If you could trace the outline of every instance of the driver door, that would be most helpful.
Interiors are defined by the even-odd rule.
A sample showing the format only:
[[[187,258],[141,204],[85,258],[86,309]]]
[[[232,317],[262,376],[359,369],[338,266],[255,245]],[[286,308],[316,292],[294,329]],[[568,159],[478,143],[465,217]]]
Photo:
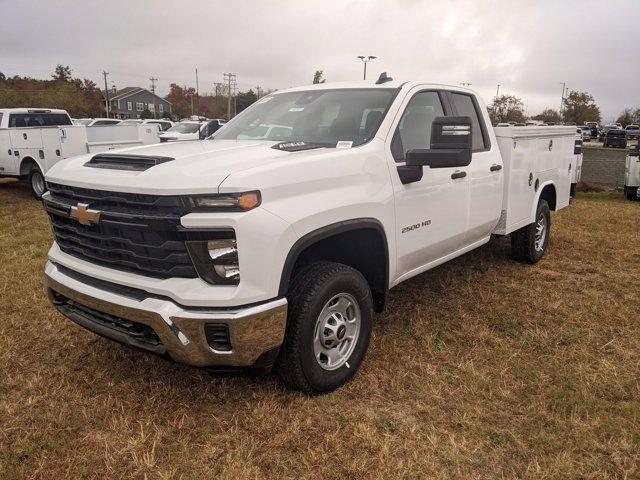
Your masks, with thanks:
[[[421,180],[406,184],[402,183],[395,167],[404,165],[407,151],[414,149],[430,149],[432,122],[437,117],[453,115],[447,99],[443,92],[416,88],[407,96],[401,109],[402,114],[392,128],[393,135],[388,140],[387,156],[392,167],[391,176],[395,195],[397,263],[396,283],[425,269],[431,264],[464,247],[468,225],[469,189],[468,167],[434,168],[424,167]]]

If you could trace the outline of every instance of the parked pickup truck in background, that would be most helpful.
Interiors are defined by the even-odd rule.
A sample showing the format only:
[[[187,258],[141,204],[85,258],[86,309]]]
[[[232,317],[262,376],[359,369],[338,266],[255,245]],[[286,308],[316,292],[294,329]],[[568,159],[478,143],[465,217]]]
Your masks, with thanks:
[[[632,139],[637,140],[640,136],[640,126],[635,124],[629,124],[625,129],[627,139]]]
[[[66,317],[99,335],[191,365],[214,368],[275,368],[285,383],[310,394],[331,391],[351,378],[360,366],[370,341],[374,312],[383,312],[389,289],[414,276],[487,243],[493,235],[510,235],[513,259],[527,263],[537,263],[549,246],[551,212],[568,206],[577,127],[492,127],[486,108],[475,92],[466,88],[415,82],[396,82],[382,74],[378,81],[324,84],[279,91],[260,99],[205,141],[168,143],[95,155],[85,155],[56,164],[47,174],[48,192],[42,197],[55,234],[45,271],[45,288],[53,305]],[[263,125],[288,126],[289,139],[265,137]]]
[[[118,148],[159,143],[158,125],[123,125],[119,123],[114,125],[96,125],[90,126],[74,125],[66,111],[50,109],[0,109],[0,177],[14,177],[28,181],[32,194],[39,199],[46,190],[43,173],[60,160],[86,153],[98,152]]]
[[[582,146],[583,144],[583,135],[584,131],[579,127],[577,130],[574,147],[573,161],[571,165],[571,177],[570,196],[574,197],[576,193],[577,184],[581,178],[581,171],[583,160]]]
[[[640,145],[635,145],[626,158],[625,171],[624,193],[629,200],[640,200]]]

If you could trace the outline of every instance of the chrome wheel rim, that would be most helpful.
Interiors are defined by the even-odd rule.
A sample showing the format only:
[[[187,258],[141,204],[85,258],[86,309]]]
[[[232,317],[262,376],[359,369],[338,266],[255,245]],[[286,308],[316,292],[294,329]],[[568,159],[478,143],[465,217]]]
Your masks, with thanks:
[[[31,179],[32,187],[37,196],[43,196],[45,189],[45,185],[44,178],[40,172],[34,172]]]
[[[547,228],[547,222],[546,217],[542,212],[538,218],[536,223],[535,242],[535,250],[539,252],[543,250],[546,236]]]
[[[349,367],[348,361],[357,344],[361,327],[361,313],[357,302],[352,295],[345,293],[339,293],[331,298],[325,305],[317,319],[314,334],[314,355],[320,367],[326,370],[335,370],[345,365]]]

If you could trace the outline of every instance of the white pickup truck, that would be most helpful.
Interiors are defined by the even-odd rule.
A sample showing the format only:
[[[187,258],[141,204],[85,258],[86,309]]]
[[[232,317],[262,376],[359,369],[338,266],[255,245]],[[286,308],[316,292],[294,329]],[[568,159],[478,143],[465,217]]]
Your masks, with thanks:
[[[363,360],[372,332],[373,314],[384,310],[389,289],[408,279],[487,243],[493,235],[510,235],[514,259],[535,264],[548,248],[551,212],[568,206],[576,127],[524,127],[492,128],[487,111],[477,94],[465,88],[416,82],[396,82],[382,74],[378,81],[325,84],[283,90],[264,97],[233,119],[207,140],[134,148],[108,154],[85,155],[59,163],[46,174],[50,191],[42,197],[56,237],[45,270],[45,288],[54,307],[79,325],[111,339],[191,365],[214,368],[275,368],[286,384],[310,394],[331,391],[352,377]],[[265,137],[262,125],[288,126],[288,139]]]
[[[33,195],[39,199],[46,190],[44,176],[49,168],[60,160],[86,153],[97,152],[130,146],[160,143],[157,125],[132,125],[114,124],[74,125],[66,110],[53,109],[9,108],[0,110],[0,177],[14,177],[28,181]]]

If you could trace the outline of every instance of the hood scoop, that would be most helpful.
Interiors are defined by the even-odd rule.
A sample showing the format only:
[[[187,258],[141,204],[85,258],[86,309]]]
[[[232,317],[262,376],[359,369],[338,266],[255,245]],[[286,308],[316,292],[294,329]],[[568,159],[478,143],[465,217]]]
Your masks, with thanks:
[[[87,167],[109,169],[116,170],[139,171],[145,171],[154,166],[171,161],[176,160],[173,157],[137,155],[130,155],[102,153],[94,156],[83,165]]]

